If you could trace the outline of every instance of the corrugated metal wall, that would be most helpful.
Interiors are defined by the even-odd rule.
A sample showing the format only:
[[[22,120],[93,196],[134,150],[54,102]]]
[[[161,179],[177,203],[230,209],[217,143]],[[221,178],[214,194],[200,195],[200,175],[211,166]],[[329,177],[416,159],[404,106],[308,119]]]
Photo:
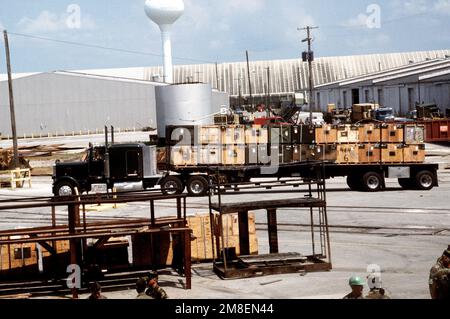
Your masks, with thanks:
[[[102,131],[105,125],[113,125],[117,129],[140,129],[144,127],[156,127],[155,89],[153,85],[144,83],[110,80],[53,73],[45,73],[14,80],[14,91],[17,129],[18,135],[37,136],[50,134],[57,135],[74,132],[75,134],[91,132]],[[11,131],[10,125],[9,104],[7,82],[0,82],[0,130],[6,137]]]
[[[409,64],[410,61],[419,62],[429,59],[443,58],[450,54],[450,50],[432,51],[354,56],[316,58],[314,65],[315,85],[322,84],[401,66]],[[267,82],[267,68],[270,68],[270,93],[275,94],[288,94],[300,90],[305,90],[308,86],[308,66],[299,59],[289,60],[259,61],[250,63],[252,90],[255,95],[264,95]],[[233,96],[239,95],[239,84],[244,97],[249,95],[249,89],[247,69],[246,63],[239,62],[237,63],[224,63],[218,64],[218,76],[216,76],[216,66],[212,64],[180,66],[174,66],[174,79],[175,83],[194,82],[210,82],[212,87],[227,92]],[[162,74],[162,67],[151,67],[144,70],[144,78],[151,81],[154,74]]]

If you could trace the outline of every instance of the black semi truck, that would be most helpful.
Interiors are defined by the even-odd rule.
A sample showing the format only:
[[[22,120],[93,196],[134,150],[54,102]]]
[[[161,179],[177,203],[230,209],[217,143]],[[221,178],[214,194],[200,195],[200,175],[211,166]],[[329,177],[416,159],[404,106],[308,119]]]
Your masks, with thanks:
[[[63,163],[57,162],[54,167],[53,178],[53,192],[55,196],[72,196],[77,188],[79,193],[95,191],[97,189],[113,189],[117,184],[132,183],[142,183],[142,188],[147,189],[159,186],[164,194],[171,194],[182,193],[186,189],[191,196],[204,196],[208,189],[208,174],[213,173],[220,175],[221,183],[233,183],[248,182],[252,179],[263,178],[274,178],[279,179],[295,177],[309,177],[314,167],[320,163],[323,167],[325,178],[346,177],[348,186],[355,191],[376,192],[385,189],[385,178],[397,179],[402,189],[431,190],[438,185],[438,165],[421,163],[411,164],[360,164],[352,165],[313,161],[309,162],[300,162],[278,165],[276,170],[267,170],[267,166],[257,165],[225,166],[195,166],[177,167],[167,164],[164,170],[157,171],[156,147],[142,144],[114,144],[107,147],[90,147],[82,161],[71,163]]]

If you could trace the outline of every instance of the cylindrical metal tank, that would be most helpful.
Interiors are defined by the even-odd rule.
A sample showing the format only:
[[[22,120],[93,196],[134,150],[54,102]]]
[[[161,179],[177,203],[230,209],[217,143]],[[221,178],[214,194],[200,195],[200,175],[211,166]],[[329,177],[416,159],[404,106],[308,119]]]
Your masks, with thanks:
[[[159,138],[165,138],[165,128],[169,125],[205,125],[212,124],[214,119],[213,113],[217,112],[212,110],[212,88],[210,84],[181,84],[156,87],[156,106],[158,134]]]

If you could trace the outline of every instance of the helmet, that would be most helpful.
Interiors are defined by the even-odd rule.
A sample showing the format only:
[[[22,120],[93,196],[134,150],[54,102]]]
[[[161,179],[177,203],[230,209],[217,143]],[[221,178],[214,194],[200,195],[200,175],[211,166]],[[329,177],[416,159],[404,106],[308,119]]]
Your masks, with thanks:
[[[361,277],[355,276],[354,276],[349,279],[349,285],[352,286],[364,286],[365,282],[364,281]]]

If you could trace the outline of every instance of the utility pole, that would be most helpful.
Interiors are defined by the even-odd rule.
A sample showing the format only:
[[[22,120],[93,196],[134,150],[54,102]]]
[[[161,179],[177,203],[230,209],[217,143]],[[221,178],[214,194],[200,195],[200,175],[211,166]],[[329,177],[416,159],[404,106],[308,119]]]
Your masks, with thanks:
[[[246,51],[247,68],[248,78],[249,86],[249,90],[251,105],[251,106],[253,110],[254,103],[252,93],[251,75],[250,73],[249,56],[247,49]]]
[[[311,30],[316,29],[318,29],[318,27],[314,27],[308,26],[304,28],[300,28],[297,30],[306,30],[307,32],[307,38],[301,41],[303,42],[307,42],[308,44],[308,51],[302,53],[303,62],[308,62],[309,72],[309,97],[310,119],[310,125],[314,124],[313,123],[313,106],[315,106],[314,99],[314,93],[313,95],[314,85],[313,72],[312,63],[314,60],[314,54],[312,50],[312,43],[313,39],[311,36]]]
[[[8,79],[9,92],[10,110],[11,124],[13,140],[14,165],[14,168],[19,168],[18,145],[15,114],[14,101],[13,93],[12,76],[9,45],[7,30],[4,30],[4,37],[6,56],[7,67]]]
[[[219,79],[218,68],[218,64],[216,61],[215,65],[216,81],[216,88],[219,92]]]
[[[267,98],[268,102],[266,108],[267,113],[267,117],[269,117],[271,116],[270,111],[270,105],[271,101],[270,92],[270,67],[268,67],[266,68],[267,72]]]

